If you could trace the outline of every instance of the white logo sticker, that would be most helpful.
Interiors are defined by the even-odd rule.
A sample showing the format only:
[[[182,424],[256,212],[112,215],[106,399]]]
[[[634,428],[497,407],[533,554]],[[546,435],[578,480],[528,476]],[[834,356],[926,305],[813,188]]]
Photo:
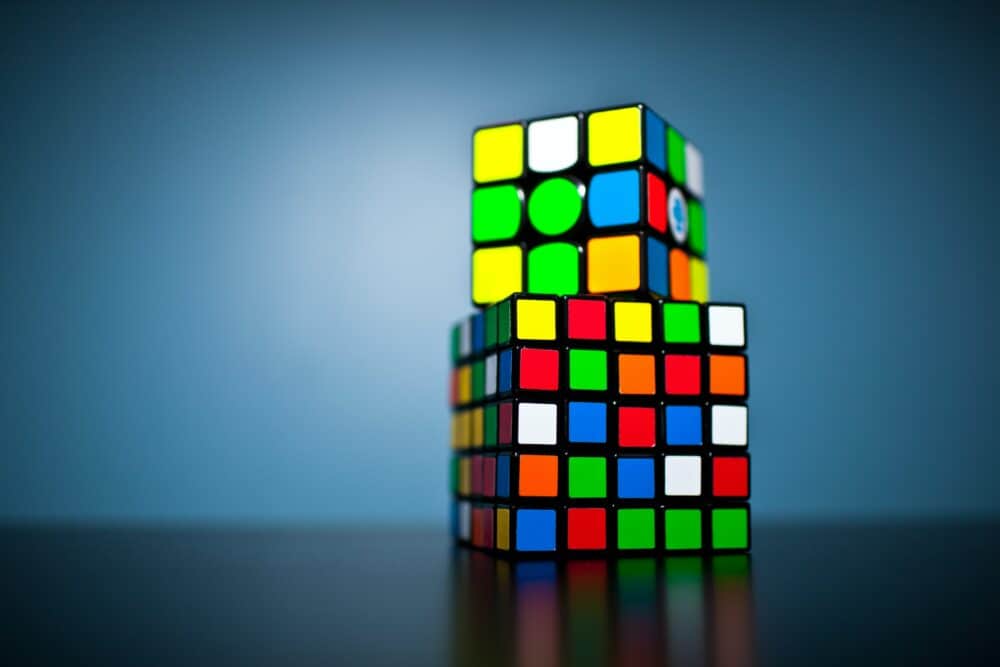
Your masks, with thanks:
[[[689,226],[687,206],[683,195],[680,190],[676,188],[672,188],[669,193],[668,198],[668,209],[669,225],[672,237],[678,244],[682,244],[687,240]]]

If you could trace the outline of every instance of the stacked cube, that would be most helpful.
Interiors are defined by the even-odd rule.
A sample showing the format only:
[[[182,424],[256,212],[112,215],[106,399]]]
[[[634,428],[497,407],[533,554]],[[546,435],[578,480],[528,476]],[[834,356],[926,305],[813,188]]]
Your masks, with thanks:
[[[646,106],[632,106],[478,129],[473,135],[472,299],[482,309],[453,327],[451,375],[453,530],[459,543],[505,554],[583,555],[738,550],[749,549],[746,326],[742,305],[709,303],[700,153]]]
[[[472,300],[478,307],[497,302],[513,293],[653,295],[670,299],[706,301],[708,292],[704,223],[702,161],[700,152],[647,107],[632,106],[478,129],[473,136],[472,253]]]

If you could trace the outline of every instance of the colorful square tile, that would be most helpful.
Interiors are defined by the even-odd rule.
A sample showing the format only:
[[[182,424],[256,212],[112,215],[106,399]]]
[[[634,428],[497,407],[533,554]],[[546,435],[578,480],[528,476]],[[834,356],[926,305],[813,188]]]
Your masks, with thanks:
[[[571,401],[568,405],[568,438],[570,443],[576,443],[599,444],[607,442],[607,404],[598,402],[587,402]]]
[[[554,551],[556,547],[556,511],[551,509],[518,509],[516,513],[516,550],[521,551]]]
[[[618,458],[618,497],[628,499],[653,498],[655,493],[655,481],[654,460],[650,458]]]
[[[567,547],[572,550],[601,550],[606,549],[606,510],[602,508],[569,508],[567,512]]]
[[[666,445],[686,445],[693,446],[702,444],[702,414],[700,406],[677,405],[670,405],[665,407]]]

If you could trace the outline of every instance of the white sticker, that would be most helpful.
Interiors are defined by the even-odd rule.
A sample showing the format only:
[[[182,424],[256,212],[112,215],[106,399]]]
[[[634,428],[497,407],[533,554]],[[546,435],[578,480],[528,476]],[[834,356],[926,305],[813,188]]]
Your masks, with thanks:
[[[492,354],[485,358],[485,395],[488,397],[493,396],[497,391],[498,363],[498,359],[496,354]]]
[[[472,335],[471,318],[466,318],[460,323],[459,340],[459,353],[460,357],[464,357],[470,354],[472,350]]]
[[[669,192],[667,205],[670,231],[672,236],[676,243],[682,244],[687,240],[689,225],[688,214],[686,202],[682,193],[678,188],[672,188]]]
[[[665,459],[665,495],[670,496],[701,496],[701,456],[673,456],[667,455]]]
[[[699,198],[704,198],[704,186],[703,163],[702,155],[698,149],[688,141],[685,148],[686,179],[687,185],[691,192]]]
[[[748,443],[748,411],[745,406],[725,405],[713,405],[711,412],[711,436],[713,445],[736,446],[746,447]]]
[[[579,156],[579,141],[578,118],[574,116],[563,117],[531,122],[528,126],[528,166],[533,171],[541,173],[549,173],[564,170],[576,164]]]
[[[557,408],[556,404],[531,403],[521,403],[518,407],[518,444],[556,445],[557,421]]]
[[[708,305],[708,314],[709,344],[715,346],[740,347],[745,345],[744,310],[741,306],[719,305]]]

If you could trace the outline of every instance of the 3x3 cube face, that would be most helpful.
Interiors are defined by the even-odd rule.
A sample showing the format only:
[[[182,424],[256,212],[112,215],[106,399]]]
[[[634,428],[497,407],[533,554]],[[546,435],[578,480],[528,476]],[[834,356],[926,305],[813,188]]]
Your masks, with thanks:
[[[708,299],[702,159],[699,151],[649,108],[642,104],[480,128],[473,134],[472,257],[473,302],[479,306],[497,302],[516,292],[562,295],[586,293],[647,295],[704,301]]]

